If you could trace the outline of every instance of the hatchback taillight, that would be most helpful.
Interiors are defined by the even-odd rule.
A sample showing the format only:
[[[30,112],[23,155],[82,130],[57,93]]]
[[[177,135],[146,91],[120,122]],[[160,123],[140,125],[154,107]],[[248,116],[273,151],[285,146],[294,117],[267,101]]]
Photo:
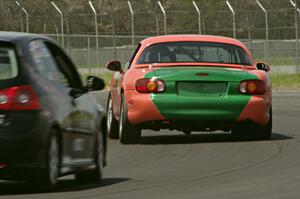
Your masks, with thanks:
[[[244,94],[248,94],[252,95],[259,94],[264,94],[266,90],[266,86],[264,81],[258,80],[245,80],[241,82],[239,86],[239,92],[243,93]]]
[[[137,80],[135,86],[137,91],[141,93],[157,93],[164,92],[166,87],[164,81],[159,79],[153,78],[143,78],[145,79],[141,79]]]
[[[4,163],[0,163],[0,169],[2,169],[8,166]]]
[[[31,86],[27,85],[22,85],[24,86],[17,86],[8,88],[1,90],[0,91],[0,110],[36,110],[40,109],[40,105],[39,101],[38,96]]]

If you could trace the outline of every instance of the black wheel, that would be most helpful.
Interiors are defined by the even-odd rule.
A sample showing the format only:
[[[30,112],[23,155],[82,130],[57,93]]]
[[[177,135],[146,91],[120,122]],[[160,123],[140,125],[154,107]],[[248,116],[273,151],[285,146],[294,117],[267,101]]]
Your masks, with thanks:
[[[141,129],[129,123],[128,119],[127,114],[128,113],[124,94],[122,94],[122,101],[120,114],[119,129],[119,134],[120,142],[123,144],[135,144],[139,143],[141,135]]]
[[[34,177],[28,180],[29,183],[37,188],[51,190],[55,188],[57,184],[57,178],[59,177],[60,171],[60,149],[57,135],[57,131],[53,129],[54,130],[51,130],[46,152],[45,157],[45,164],[46,166],[41,171],[37,171],[34,176]]]
[[[107,112],[106,125],[108,137],[112,139],[119,139],[118,122],[115,118],[114,116],[113,109],[113,105],[111,95],[109,94],[107,102]]]
[[[100,132],[97,134],[97,138],[95,148],[95,152],[94,159],[96,167],[90,170],[86,170],[75,172],[76,180],[81,181],[87,181],[100,182],[102,178],[103,174],[104,158],[104,147],[103,136]]]
[[[95,158],[96,168],[92,171],[95,181],[100,181],[102,179],[103,173],[105,151],[104,148],[104,140],[102,133],[98,133],[97,140],[97,142],[95,152]]]
[[[267,140],[271,138],[272,132],[272,107],[270,110],[270,119],[267,125],[264,126],[258,125],[257,124],[254,130],[258,133],[257,134],[256,138],[260,140]]]
[[[231,129],[232,134],[236,139],[243,140],[266,140],[270,139],[272,132],[272,109],[270,109],[270,118],[268,123],[266,124],[268,125],[261,125],[253,123],[250,122],[238,125],[235,127]]]
[[[59,158],[59,153],[60,155],[59,148],[58,139],[56,135],[56,132],[53,132],[50,138],[48,149],[47,166],[45,173],[46,174],[44,180],[45,184],[49,186],[50,188],[54,188],[57,184],[57,179],[59,176],[60,163]]]

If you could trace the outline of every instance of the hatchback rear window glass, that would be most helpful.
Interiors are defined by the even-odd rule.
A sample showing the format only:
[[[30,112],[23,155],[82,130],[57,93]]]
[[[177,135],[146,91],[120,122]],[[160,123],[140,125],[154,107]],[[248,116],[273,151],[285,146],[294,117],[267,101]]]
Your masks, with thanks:
[[[18,75],[18,67],[16,55],[14,48],[0,47],[0,80],[12,79]]]

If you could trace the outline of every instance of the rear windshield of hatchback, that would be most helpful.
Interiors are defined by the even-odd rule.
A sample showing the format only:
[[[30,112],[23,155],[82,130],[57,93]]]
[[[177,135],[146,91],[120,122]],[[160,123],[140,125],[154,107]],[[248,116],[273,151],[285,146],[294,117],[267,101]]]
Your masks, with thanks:
[[[238,64],[239,65],[252,65],[249,57],[245,51],[241,48],[237,46],[223,43],[211,42],[170,42],[168,43],[163,43],[157,44],[147,47],[139,58],[138,64],[159,63],[168,63],[185,62],[208,63]]]
[[[16,54],[14,49],[13,48],[5,47],[0,47],[0,80],[4,80],[11,79],[17,76],[18,74],[18,67]]]

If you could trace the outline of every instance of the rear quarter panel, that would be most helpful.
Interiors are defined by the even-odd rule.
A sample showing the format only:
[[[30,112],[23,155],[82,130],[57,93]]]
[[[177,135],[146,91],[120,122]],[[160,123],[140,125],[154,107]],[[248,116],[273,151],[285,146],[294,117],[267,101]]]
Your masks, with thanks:
[[[266,85],[266,91],[264,94],[260,95],[256,95],[252,96],[248,103],[243,110],[237,120],[238,121],[243,121],[249,119],[253,120],[262,125],[263,125],[267,124],[270,118],[270,110],[272,106],[272,86],[270,78],[268,73],[264,71],[258,70],[250,70],[249,73],[256,75],[258,79],[264,81]],[[264,114],[259,114],[262,113]]]
[[[153,71],[153,69],[151,68],[133,68],[131,69],[130,69],[125,73],[124,78],[122,83],[122,87],[124,90],[125,98],[128,109],[128,120],[133,124],[137,124],[145,121],[156,120],[164,120],[165,118],[161,115],[159,111],[155,105],[152,100],[152,94],[140,93],[137,92],[135,88],[135,82],[139,79],[144,78],[146,74]]]

